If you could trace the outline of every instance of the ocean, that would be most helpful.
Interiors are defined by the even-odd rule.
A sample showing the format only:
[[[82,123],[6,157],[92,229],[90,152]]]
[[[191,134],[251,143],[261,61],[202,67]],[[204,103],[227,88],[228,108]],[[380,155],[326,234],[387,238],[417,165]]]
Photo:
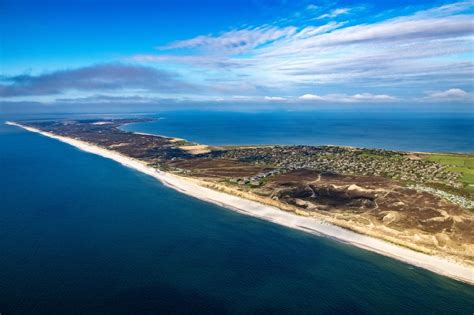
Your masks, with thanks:
[[[391,150],[432,152],[474,152],[474,110],[470,112],[408,112],[401,110],[396,111],[350,110],[315,110],[313,111],[262,111],[258,112],[194,111],[165,112],[147,116],[159,119],[152,122],[129,125],[122,128],[126,130],[157,134],[182,138],[203,144],[218,145],[286,144],[303,145],[338,145],[371,148],[381,148]]]
[[[61,142],[9,126],[0,125],[0,314],[129,313],[323,313],[346,314],[413,313],[423,314],[446,313],[472,314],[474,307],[474,287],[432,273],[389,258],[328,239],[289,229],[186,196],[164,186],[154,179],[99,156],[88,154]],[[155,122],[124,127],[143,131],[182,137],[198,142],[214,144],[233,143],[281,143],[296,143],[313,139],[311,144],[320,144],[314,133],[322,127],[305,130],[310,119],[302,115],[303,122],[283,122],[281,117],[279,127],[270,121],[273,113],[193,113],[176,112],[150,115],[164,119]],[[459,117],[459,121],[442,123],[445,133],[463,130],[464,136],[436,134],[444,141],[412,139],[408,142],[397,140],[403,137],[385,132],[394,149],[401,149],[404,143],[410,143],[414,150],[472,151],[471,126],[463,125],[466,117]],[[377,140],[367,136],[344,143],[328,142],[369,147],[377,144],[379,134],[369,128],[362,132],[377,136]],[[425,121],[423,135],[432,134],[436,123]],[[290,134],[299,134],[303,140],[288,136],[281,129],[288,125],[294,126]],[[346,123],[356,130],[358,122]],[[232,119],[239,128],[230,124]]]

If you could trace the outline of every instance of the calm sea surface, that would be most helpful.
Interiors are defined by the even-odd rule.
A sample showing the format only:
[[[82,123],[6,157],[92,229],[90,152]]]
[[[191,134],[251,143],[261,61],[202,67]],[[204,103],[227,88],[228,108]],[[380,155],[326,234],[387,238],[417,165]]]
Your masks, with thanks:
[[[471,314],[474,310],[474,287],[466,285],[373,253],[252,218],[188,197],[165,187],[153,179],[109,160],[83,152],[63,143],[9,126],[0,125],[0,314],[131,313],[332,313],[336,314],[381,313],[450,313]],[[192,124],[192,117],[181,114],[164,114],[159,130],[158,122],[140,126],[141,130],[173,135],[207,143],[226,143],[230,139],[240,139],[231,125],[226,129],[217,119],[222,113],[215,113],[215,117],[196,116],[194,125],[178,127],[180,120]],[[292,143],[296,143],[295,137],[283,136],[284,125],[271,131],[260,130],[255,142]],[[235,119],[242,135],[250,135],[255,123],[260,126],[271,125],[261,119],[239,114],[241,118]],[[443,147],[447,150],[466,151],[472,138]],[[319,143],[314,133],[325,128],[313,126],[304,142],[313,137],[313,143]],[[433,150],[441,147],[425,145],[422,149]],[[367,146],[374,145],[373,139],[365,139]],[[203,125],[206,119],[214,124]],[[394,147],[401,148],[394,139]]]
[[[290,112],[286,111],[249,113],[233,112],[176,112],[151,115],[161,119],[152,122],[125,126],[124,130],[152,133],[183,138],[200,143],[216,145],[235,144],[300,144],[319,145],[330,144],[372,148],[381,148],[395,150],[434,152],[474,152],[474,107],[472,113],[406,112],[400,110],[380,112],[368,111],[327,111]]]

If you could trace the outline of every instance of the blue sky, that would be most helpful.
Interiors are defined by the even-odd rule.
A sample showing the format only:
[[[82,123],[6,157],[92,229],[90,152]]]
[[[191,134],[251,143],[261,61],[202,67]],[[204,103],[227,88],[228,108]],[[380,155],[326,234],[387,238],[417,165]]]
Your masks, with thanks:
[[[3,0],[0,4],[1,26],[1,59],[0,96],[4,102],[81,103],[145,103],[176,102],[303,103],[307,104],[336,103],[451,103],[473,105],[473,71],[474,27],[472,2],[414,1],[274,1],[268,0],[236,1],[42,1]]]

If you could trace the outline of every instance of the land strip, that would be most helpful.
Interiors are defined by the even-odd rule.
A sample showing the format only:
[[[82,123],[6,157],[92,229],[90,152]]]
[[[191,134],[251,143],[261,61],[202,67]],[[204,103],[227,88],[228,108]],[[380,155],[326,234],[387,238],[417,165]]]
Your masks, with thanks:
[[[89,145],[97,154],[119,156],[123,164],[138,163],[136,168],[160,179],[173,187],[201,198],[288,226],[305,230],[312,229],[320,233],[352,243],[467,282],[473,283],[473,212],[461,204],[411,186],[428,187],[433,184],[443,185],[454,189],[449,193],[469,203],[470,192],[457,181],[462,177],[436,161],[430,161],[425,155],[389,151],[334,147],[282,146],[241,148],[237,147],[206,147],[208,152],[190,153],[171,138],[122,132],[118,127],[123,124],[133,122],[129,120],[107,121],[75,121],[23,123],[21,127],[67,142],[83,149]],[[435,259],[436,263],[430,264],[424,259]],[[402,177],[415,173],[417,177]],[[376,246],[372,241],[383,242]],[[393,254],[401,250],[405,254]]]

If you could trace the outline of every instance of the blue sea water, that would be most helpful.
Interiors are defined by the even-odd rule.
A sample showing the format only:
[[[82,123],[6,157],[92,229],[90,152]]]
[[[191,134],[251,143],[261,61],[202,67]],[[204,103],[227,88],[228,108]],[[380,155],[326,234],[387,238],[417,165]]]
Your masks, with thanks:
[[[432,273],[385,257],[330,240],[285,228],[194,199],[165,187],[155,180],[104,158],[86,153],[60,142],[10,126],[0,125],[0,314],[133,313],[321,313],[344,314],[413,313],[423,314],[445,313],[473,314],[474,306],[474,287]],[[181,134],[169,133],[209,144],[209,132],[190,134],[184,126]],[[221,128],[214,137],[231,137]],[[173,115],[184,117],[183,113],[166,116],[162,122],[173,120]],[[196,126],[203,117],[196,116]]]
[[[393,150],[430,152],[474,152],[474,107],[472,112],[446,112],[414,111],[408,112],[401,110],[381,111],[353,110],[273,111],[249,112],[207,111],[165,112],[151,116],[160,119],[152,122],[128,125],[122,128],[129,130],[184,138],[195,142],[214,145],[281,144],[293,144],[324,145],[331,144],[370,148],[381,148]]]

